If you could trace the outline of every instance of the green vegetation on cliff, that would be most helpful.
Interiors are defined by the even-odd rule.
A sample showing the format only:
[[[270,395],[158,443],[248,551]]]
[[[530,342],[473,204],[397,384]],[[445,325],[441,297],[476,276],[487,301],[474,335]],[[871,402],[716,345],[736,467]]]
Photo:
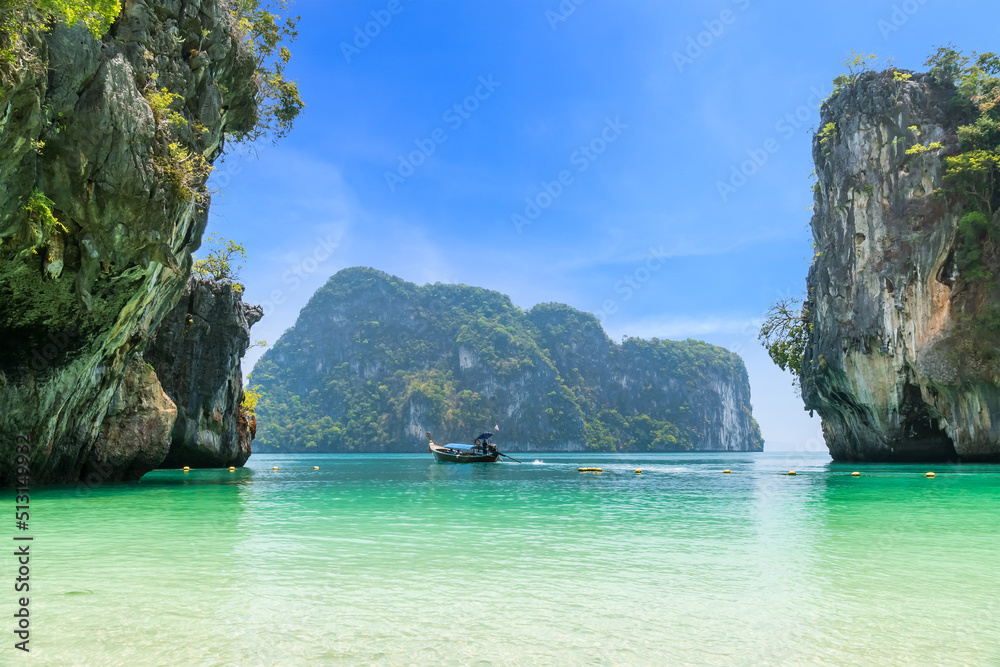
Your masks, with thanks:
[[[254,141],[263,137],[278,139],[287,135],[304,106],[296,82],[285,78],[285,69],[291,57],[290,45],[297,37],[298,16],[288,16],[290,0],[234,0],[224,5],[232,15],[236,35],[248,56],[253,60],[255,72],[256,104],[254,121],[245,128],[234,129],[229,137],[237,142]],[[18,72],[39,66],[36,54],[38,44],[37,33],[49,31],[54,24],[61,22],[71,26],[82,25],[98,40],[104,36],[122,11],[121,0],[0,0],[0,98],[8,88],[8,82],[18,77]],[[183,105],[183,97],[164,89],[149,91],[154,95],[166,96],[169,104],[178,98]],[[196,47],[187,53],[188,59],[196,59],[201,53]],[[187,124],[182,115],[174,113],[173,118]]]
[[[1000,344],[1000,309],[996,305],[1000,293],[997,278],[1000,273],[1000,232],[998,214],[1000,207],[1000,57],[992,53],[965,55],[951,46],[939,48],[926,64],[930,67],[929,74],[937,85],[955,89],[951,103],[954,113],[966,120],[957,129],[958,145],[945,153],[944,186],[935,193],[963,212],[956,234],[953,253],[957,277],[956,308],[958,326],[955,355],[980,360],[987,367],[995,367],[1000,357],[996,350]]]
[[[759,333],[758,338],[764,346],[772,360],[781,370],[791,372],[794,377],[793,384],[797,384],[802,371],[802,362],[812,325],[803,308],[803,302],[793,298],[786,298],[778,301],[767,312]]]
[[[243,245],[212,232],[205,240],[208,251],[204,257],[195,259],[192,268],[192,274],[197,277],[210,279],[216,281],[227,281],[232,282],[235,290],[241,294],[244,286],[239,282],[240,272],[244,266],[240,263],[246,260],[247,254]]]
[[[944,160],[943,184],[933,195],[962,211],[956,232],[953,250],[953,266],[941,271],[948,275],[954,267],[957,285],[956,300],[959,327],[956,353],[995,362],[998,355],[992,351],[1000,342],[1000,308],[992,304],[999,297],[997,277],[1000,272],[1000,226],[997,214],[1000,209],[1000,57],[993,53],[965,55],[952,46],[939,47],[925,63],[929,83],[950,95],[947,112],[956,120],[957,130],[948,141],[921,142],[921,132],[915,124],[906,129],[911,143],[904,154],[914,160]],[[811,326],[808,308],[794,299],[784,299],[774,304],[767,313],[759,337],[775,364],[799,377]],[[835,78],[833,97],[853,91],[864,73],[873,73],[878,57],[852,52],[844,63],[848,73]],[[827,157],[837,133],[837,122],[826,122],[816,134],[816,140]],[[897,86],[906,86],[914,75],[892,68],[893,80]],[[814,189],[820,197],[818,182]],[[866,194],[872,195],[870,183]]]
[[[208,200],[207,180],[213,163],[233,142],[286,134],[302,105],[294,84],[283,79],[297,18],[286,18],[287,1],[246,0],[166,6],[161,3],[136,3],[127,7],[129,20],[119,20],[120,1],[0,0],[0,109],[11,122],[0,127],[0,168],[5,180],[0,205],[0,330],[16,352],[0,361],[0,372],[21,376],[32,370],[44,374],[81,353],[97,333],[112,327],[153,262],[183,277],[191,264],[188,253],[202,235]],[[194,267],[221,278],[235,279],[225,261],[212,266],[212,254]],[[108,118],[116,112],[126,126],[113,142],[95,130],[110,128]],[[127,44],[128,65],[113,59],[119,44]],[[192,16],[178,33],[176,11]],[[231,257],[240,247],[230,243],[218,255]],[[73,103],[79,99],[102,100],[107,106]],[[178,219],[189,219],[193,227],[183,234]],[[59,340],[41,360],[37,351],[53,345],[51,338]],[[132,225],[142,225],[142,233],[126,233]],[[106,192],[127,193],[130,197],[106,197]]]
[[[69,25],[83,24],[96,39],[105,33],[121,11],[121,0],[99,0],[91,1],[69,0],[0,0],[0,30],[4,35],[6,43],[0,53],[0,59],[11,63],[19,56],[26,56],[28,47],[25,43],[25,37],[34,29],[44,28],[48,21],[63,21]]]
[[[266,3],[259,0],[233,0],[231,6],[237,19],[237,29],[241,34],[249,52],[256,65],[257,103],[257,115],[250,131],[236,131],[232,136],[237,142],[254,141],[263,137],[270,137],[275,140],[286,136],[304,107],[296,82],[285,78],[285,69],[291,57],[289,46],[298,37],[297,24],[300,16],[287,16],[290,0],[272,0]]]
[[[141,357],[161,322],[179,306],[207,220],[207,180],[212,164],[237,142],[284,134],[302,105],[294,85],[283,79],[296,20],[280,17],[287,3],[262,0],[187,0],[183,2],[35,0],[0,0],[0,197],[0,401],[0,484],[10,483],[16,434],[48,446],[36,448],[31,467],[36,481],[76,481],[98,468],[107,480],[134,477],[161,463],[174,407],[160,401],[163,368],[152,373]],[[205,447],[217,446],[215,424],[237,422],[241,377],[228,375],[244,349],[243,328],[226,329],[229,312],[213,322],[213,332],[234,331],[240,336],[209,362],[205,345],[192,346],[197,368],[185,379],[174,373],[177,390],[189,398],[193,376],[203,383],[206,369],[220,374],[210,393],[220,401],[191,418],[190,441],[206,436]],[[173,328],[179,337],[199,330],[197,315]],[[226,436],[250,443],[245,419],[239,433],[226,426]],[[209,429],[199,428],[202,414]]]
[[[681,451],[695,449],[761,449],[760,434],[750,413],[748,380],[741,358],[726,350],[696,341],[626,340],[620,345],[610,342],[594,316],[560,304],[541,304],[526,313],[500,293],[475,287],[437,284],[418,286],[374,270],[357,268],[341,271],[313,296],[296,323],[257,364],[252,375],[259,388],[257,451],[412,451],[425,447],[424,430],[431,430],[439,441],[464,441],[499,423],[503,442],[511,447],[544,449],[585,448],[607,451]]]

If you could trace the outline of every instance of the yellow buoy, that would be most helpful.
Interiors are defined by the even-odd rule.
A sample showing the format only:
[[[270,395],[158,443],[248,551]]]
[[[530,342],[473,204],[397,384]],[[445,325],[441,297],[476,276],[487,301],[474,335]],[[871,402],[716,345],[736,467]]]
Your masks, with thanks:
[[[279,470],[279,468],[275,466],[276,467],[272,467],[272,470]]]
[[[796,475],[796,471],[792,470],[787,473],[790,476],[794,476]]]
[[[318,470],[319,468],[318,466],[314,466],[313,468],[314,470]]]
[[[725,469],[725,470],[721,471],[726,474],[731,474],[731,471],[729,469]]]
[[[190,469],[189,465],[188,466],[183,467],[184,472],[185,471],[189,471]]]
[[[637,474],[641,474],[642,472],[642,470],[640,469],[636,469],[635,472]]]
[[[852,472],[852,476],[856,477],[860,476],[860,472]]]
[[[229,470],[231,472],[235,471],[235,467],[230,465]]]
[[[931,478],[936,476],[934,472],[927,472],[925,476],[929,478]]]
[[[602,472],[602,468],[594,467],[582,467],[577,469],[579,470],[577,471],[584,472]]]

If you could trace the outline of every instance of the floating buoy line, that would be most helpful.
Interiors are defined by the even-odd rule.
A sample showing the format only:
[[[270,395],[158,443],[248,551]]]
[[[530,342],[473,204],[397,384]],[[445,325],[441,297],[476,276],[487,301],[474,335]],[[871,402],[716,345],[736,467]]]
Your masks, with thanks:
[[[189,472],[191,470],[190,466],[184,466],[181,470],[185,472]],[[229,466],[228,469],[229,472],[234,472],[238,469],[234,466]],[[302,468],[288,468],[288,470],[304,470],[309,468],[304,467]],[[281,470],[281,468],[277,466],[273,466],[271,469],[275,471]],[[319,466],[312,466],[311,469],[314,470],[320,470]]]
[[[835,472],[830,472],[824,473],[820,471],[801,473],[814,475],[825,474],[830,476],[871,477],[904,477],[909,475],[903,474],[873,474],[867,473],[863,475],[860,471],[854,471],[849,473]],[[597,473],[603,473],[603,468],[599,467],[577,467],[578,472]],[[796,476],[801,474],[793,469],[786,472],[770,473],[784,476]],[[734,473],[731,469],[723,469],[720,473],[727,474],[748,474],[745,472],[738,471]],[[927,478],[936,478],[937,474],[931,470],[921,475]],[[635,468],[634,475],[642,475],[645,471],[640,468]],[[181,470],[184,472],[191,472],[191,466],[184,466]],[[238,469],[234,466],[229,466],[227,471],[234,472]],[[273,466],[270,470],[277,471],[282,469],[277,466]],[[309,469],[307,468],[288,468],[288,470]],[[319,466],[312,466],[312,470],[320,470]]]

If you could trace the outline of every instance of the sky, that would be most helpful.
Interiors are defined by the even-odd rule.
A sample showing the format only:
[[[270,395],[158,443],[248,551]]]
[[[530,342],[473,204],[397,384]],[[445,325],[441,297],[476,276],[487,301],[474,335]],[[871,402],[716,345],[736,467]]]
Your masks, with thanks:
[[[210,177],[214,195],[208,230],[243,243],[249,255],[242,272],[246,301],[264,305],[265,315],[251,336],[274,344],[315,290],[342,268],[367,265],[416,283],[466,283],[506,293],[521,308],[555,300],[598,315],[609,335],[705,340],[742,354],[750,374],[753,408],[769,450],[823,450],[819,421],[804,412],[789,375],[774,367],[756,338],[762,316],[776,299],[803,295],[811,250],[811,138],[819,119],[819,108],[850,51],[872,53],[900,68],[919,70],[936,46],[951,43],[965,50],[998,50],[995,1],[875,0],[816,3],[722,0],[687,2],[622,0],[297,0],[291,9],[302,18],[287,75],[298,82],[307,106],[288,138],[232,151]],[[243,366],[248,372],[266,348],[250,349]]]

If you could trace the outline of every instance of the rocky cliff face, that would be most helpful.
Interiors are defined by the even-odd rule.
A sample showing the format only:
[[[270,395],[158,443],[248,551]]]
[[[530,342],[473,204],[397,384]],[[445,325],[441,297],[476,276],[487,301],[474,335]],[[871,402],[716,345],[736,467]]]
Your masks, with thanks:
[[[87,468],[100,467],[106,480],[134,478],[157,463],[155,451],[166,451],[170,408],[154,375],[143,370],[137,358],[150,336],[181,296],[206,222],[207,196],[202,189],[207,167],[221,152],[226,131],[247,130],[254,114],[253,60],[246,55],[231,13],[222,0],[167,2],[127,0],[109,33],[97,41],[82,27],[56,26],[51,32],[28,35],[37,57],[35,65],[17,71],[0,86],[0,440],[0,484],[11,483],[14,436],[25,433],[33,443],[32,476],[38,482],[75,482]],[[125,419],[116,426],[106,422],[108,414]],[[165,88],[172,96],[156,97]]]
[[[170,432],[177,415],[177,406],[163,390],[152,367],[139,357],[135,357],[126,369],[124,378],[117,388],[102,424],[101,431],[79,477],[95,480],[105,480],[109,478],[136,479],[155,467],[167,456],[170,446]]]
[[[158,465],[169,468],[188,467],[242,466],[250,456],[255,419],[241,408],[243,385],[240,362],[250,343],[250,327],[263,317],[262,308],[247,306],[231,284],[192,278],[188,283],[179,303],[165,318],[153,336],[143,357],[152,367],[165,393],[177,407],[177,415],[172,428],[169,451]]]
[[[511,450],[615,450],[628,451],[759,450],[763,443],[750,410],[748,378],[740,357],[705,343],[631,339],[619,346],[608,339],[595,317],[560,304],[543,304],[525,313],[502,294],[460,285],[417,286],[372,269],[342,270],[314,295],[295,324],[258,363],[251,377],[261,386],[259,451],[420,451],[426,447],[425,431],[432,431],[437,441],[466,441],[499,423],[502,446]]]
[[[955,260],[956,236],[962,211],[947,199],[931,194],[942,185],[945,157],[958,151],[957,127],[970,119],[951,103],[955,86],[937,86],[928,76],[896,77],[890,72],[869,73],[831,98],[822,108],[822,130],[814,139],[813,152],[819,178],[812,227],[818,253],[809,274],[807,310],[813,325],[801,376],[806,407],[820,414],[827,443],[834,459],[867,461],[994,460],[1000,457],[1000,391],[997,368],[962,338],[963,318],[974,316],[996,298],[965,300]],[[906,152],[915,143],[941,145],[922,153]]]
[[[683,439],[690,449],[702,451],[761,451],[763,443],[757,423],[752,417],[749,380],[744,364],[737,354],[693,340],[681,342],[631,338],[618,345],[608,339],[596,317],[559,304],[540,304],[526,314],[539,332],[535,335],[557,369],[562,380],[569,385],[591,412],[599,415],[610,410],[622,414],[660,414],[682,427]],[[642,428],[637,422],[632,428]]]

